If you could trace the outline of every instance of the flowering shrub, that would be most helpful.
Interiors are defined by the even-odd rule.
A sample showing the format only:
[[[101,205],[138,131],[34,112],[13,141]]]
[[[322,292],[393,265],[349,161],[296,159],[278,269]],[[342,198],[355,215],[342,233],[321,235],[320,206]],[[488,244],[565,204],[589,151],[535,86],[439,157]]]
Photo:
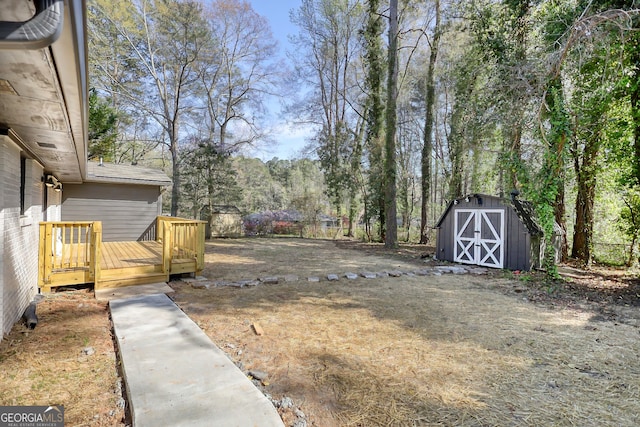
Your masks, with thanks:
[[[289,221],[274,221],[272,230],[273,234],[280,235],[284,235],[297,234],[298,230],[298,225],[293,222]]]
[[[272,234],[272,221],[268,218],[249,218],[251,219],[244,218],[244,228],[246,236],[262,236]]]
[[[245,233],[246,236],[261,236],[275,234],[295,234],[299,233],[299,227],[302,223],[302,215],[298,212],[294,210],[284,210],[282,211],[269,211],[247,215],[243,220]]]

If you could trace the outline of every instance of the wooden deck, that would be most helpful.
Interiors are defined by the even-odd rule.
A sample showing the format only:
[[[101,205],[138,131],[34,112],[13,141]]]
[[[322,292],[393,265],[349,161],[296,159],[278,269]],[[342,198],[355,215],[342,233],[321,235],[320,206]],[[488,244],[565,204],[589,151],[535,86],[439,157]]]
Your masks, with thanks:
[[[145,241],[101,242],[101,222],[50,223],[41,223],[39,279],[39,287],[45,292],[50,292],[52,287],[88,283],[93,283],[95,289],[99,289],[164,282],[168,281],[171,274],[198,273],[204,268],[204,222],[175,218],[159,217],[157,221],[156,240]]]
[[[127,268],[132,268],[148,266],[158,266],[162,265],[162,244],[156,241],[147,241],[137,242],[129,241],[127,242],[103,242],[102,246],[101,259],[102,271],[107,270]]]

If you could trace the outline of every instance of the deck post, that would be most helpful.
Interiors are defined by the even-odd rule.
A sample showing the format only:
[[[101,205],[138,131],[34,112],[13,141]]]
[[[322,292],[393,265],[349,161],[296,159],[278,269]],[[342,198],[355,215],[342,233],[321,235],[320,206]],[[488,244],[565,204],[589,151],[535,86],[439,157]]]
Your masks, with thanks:
[[[205,239],[205,222],[200,221],[197,225],[197,235],[196,242],[197,240],[196,249],[196,275],[204,270],[204,261]]]
[[[52,225],[48,223],[40,223],[39,228],[40,237],[39,240],[39,265],[38,286],[45,292],[49,292],[51,287],[47,286],[50,281],[51,267],[51,259],[49,255],[51,248],[47,249],[51,244],[51,231]]]
[[[91,235],[90,258],[90,265],[89,270],[91,275],[93,276],[94,288],[97,288],[99,285],[101,265],[100,264],[101,254],[102,232],[102,221],[95,221],[93,223]]]
[[[162,249],[163,247],[162,256],[162,272],[168,275],[170,274],[171,267],[173,239],[172,238],[172,224],[168,221],[159,221],[159,225],[162,224]]]

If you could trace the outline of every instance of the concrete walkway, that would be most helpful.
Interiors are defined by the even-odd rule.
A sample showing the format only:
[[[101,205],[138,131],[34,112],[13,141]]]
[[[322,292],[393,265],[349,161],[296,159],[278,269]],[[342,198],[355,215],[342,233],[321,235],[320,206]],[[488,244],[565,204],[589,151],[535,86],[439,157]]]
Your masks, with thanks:
[[[121,359],[132,419],[134,427],[156,426],[208,426],[225,427],[284,426],[273,405],[206,335],[193,321],[189,318],[164,294],[155,294],[110,301],[110,308]]]

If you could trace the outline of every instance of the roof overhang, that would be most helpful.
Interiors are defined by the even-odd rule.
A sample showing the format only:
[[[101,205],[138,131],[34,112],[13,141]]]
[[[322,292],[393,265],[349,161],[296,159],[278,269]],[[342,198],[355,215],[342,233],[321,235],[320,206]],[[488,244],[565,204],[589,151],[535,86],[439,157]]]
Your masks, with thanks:
[[[88,108],[87,55],[86,32],[86,6],[84,0],[36,0],[41,14],[47,13],[40,18],[33,3],[22,0],[5,0],[0,11],[0,92],[0,128],[10,130],[23,150],[40,163],[48,173],[54,174],[64,183],[81,183],[86,176]],[[44,22],[42,39],[32,39],[19,33],[32,34],[31,27],[24,31],[24,27],[38,25],[37,20]],[[54,12],[63,13],[59,23]],[[60,28],[49,28],[59,24]]]
[[[87,177],[85,181],[87,183],[117,184],[144,185],[164,187],[171,185],[172,181],[163,171],[135,165],[106,163],[89,162],[87,166]]]

